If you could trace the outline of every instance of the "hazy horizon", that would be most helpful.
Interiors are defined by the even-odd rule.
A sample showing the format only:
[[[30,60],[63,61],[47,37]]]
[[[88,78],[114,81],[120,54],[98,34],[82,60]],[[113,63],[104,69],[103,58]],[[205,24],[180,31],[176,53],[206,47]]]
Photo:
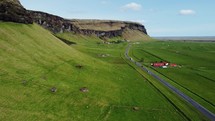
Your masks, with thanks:
[[[174,40],[172,41],[177,40],[181,41],[179,40],[187,41],[185,40],[190,41],[203,41],[201,42],[207,41],[212,42],[213,41],[214,43],[215,39],[215,36],[162,36],[158,37],[151,37],[159,40]]]

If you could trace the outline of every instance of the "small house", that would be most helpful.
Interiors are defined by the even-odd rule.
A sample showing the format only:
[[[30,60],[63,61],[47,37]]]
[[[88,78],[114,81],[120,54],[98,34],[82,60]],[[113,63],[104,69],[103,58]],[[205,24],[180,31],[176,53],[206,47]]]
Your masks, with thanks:
[[[151,66],[158,67],[168,66],[170,64],[167,62],[154,62],[156,63],[151,63]]]
[[[151,63],[151,66],[155,67],[164,68],[173,67],[177,67],[177,64],[173,63],[166,62],[160,61],[162,62],[157,62]]]

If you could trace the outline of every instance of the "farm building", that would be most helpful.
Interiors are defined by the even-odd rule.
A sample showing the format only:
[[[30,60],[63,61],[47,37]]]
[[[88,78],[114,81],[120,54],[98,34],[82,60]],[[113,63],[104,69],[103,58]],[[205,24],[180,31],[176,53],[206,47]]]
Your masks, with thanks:
[[[173,63],[165,62],[155,62],[150,64],[152,65],[150,66],[163,68],[173,67],[177,67],[177,64]]]
[[[168,66],[170,64],[167,62],[154,62],[156,63],[151,63],[151,66],[158,67]]]

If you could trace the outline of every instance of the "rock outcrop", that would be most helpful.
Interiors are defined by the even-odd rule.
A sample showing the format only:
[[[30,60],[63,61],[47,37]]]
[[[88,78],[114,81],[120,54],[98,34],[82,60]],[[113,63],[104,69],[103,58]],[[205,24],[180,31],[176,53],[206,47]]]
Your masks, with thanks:
[[[0,3],[0,20],[4,21],[8,21],[22,23],[30,24],[34,22],[53,32],[53,33],[68,32],[76,33],[80,34],[89,35],[95,35],[101,38],[109,38],[113,37],[122,36],[124,31],[127,30],[137,30],[144,34],[147,34],[145,27],[141,24],[133,22],[116,21],[108,20],[79,20],[75,19],[71,20],[65,19],[61,17],[42,12],[37,11],[33,11],[27,10],[22,6],[18,0],[1,0]]]
[[[13,22],[23,23],[27,24],[31,24],[33,23],[33,19],[31,17],[30,13],[22,6],[18,0],[1,0],[0,3],[0,20],[4,21]]]
[[[53,32],[54,33],[56,33],[68,31],[72,31],[72,26],[69,21],[64,19],[64,18],[57,16],[42,12],[36,11],[28,11],[30,12],[34,22]]]
[[[124,31],[129,29],[130,30],[137,30],[143,33],[143,34],[147,34],[146,30],[144,26],[138,23],[132,22],[119,21],[107,20],[70,20],[70,21],[73,25],[77,29],[76,32],[89,35],[90,34],[94,34],[100,37],[107,37],[109,38],[118,36],[122,36],[122,35]]]
[[[42,12],[34,11],[30,11],[34,22],[39,24],[45,28],[55,33],[64,32],[70,32],[82,34],[87,35],[95,35],[102,38],[103,37],[107,37],[109,38],[118,36],[122,36],[122,34],[125,29],[136,30],[137,30],[143,33],[143,34],[147,34],[147,32],[144,26],[138,23],[132,22],[117,21],[107,20],[79,20],[75,19],[73,20],[69,20],[53,15]]]

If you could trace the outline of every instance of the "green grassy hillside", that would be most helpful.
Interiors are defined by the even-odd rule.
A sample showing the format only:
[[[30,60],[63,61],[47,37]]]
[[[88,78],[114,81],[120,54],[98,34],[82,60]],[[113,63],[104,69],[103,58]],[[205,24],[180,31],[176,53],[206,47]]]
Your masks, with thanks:
[[[0,120],[5,121],[22,120],[57,120],[105,121],[124,121],[163,120],[167,121],[178,120],[189,120],[187,119],[202,120],[199,117],[194,115],[188,118],[178,109],[145,79],[126,63],[122,56],[126,43],[114,44],[100,44],[101,40],[94,37],[88,37],[80,35],[68,35],[67,33],[58,35],[78,44],[69,46],[59,40],[46,30],[35,24],[29,25],[10,23],[6,23],[0,22],[0,109]],[[88,87],[88,92],[81,92],[79,88]],[[54,87],[58,90],[54,92],[49,91]],[[133,110],[134,107],[139,107],[135,110]],[[193,112],[188,107],[187,110]]]
[[[131,41],[153,41],[153,39],[147,35],[142,33],[142,32],[135,30],[131,30],[127,29],[127,31],[126,29],[124,33],[123,31],[123,38],[124,38]]]

